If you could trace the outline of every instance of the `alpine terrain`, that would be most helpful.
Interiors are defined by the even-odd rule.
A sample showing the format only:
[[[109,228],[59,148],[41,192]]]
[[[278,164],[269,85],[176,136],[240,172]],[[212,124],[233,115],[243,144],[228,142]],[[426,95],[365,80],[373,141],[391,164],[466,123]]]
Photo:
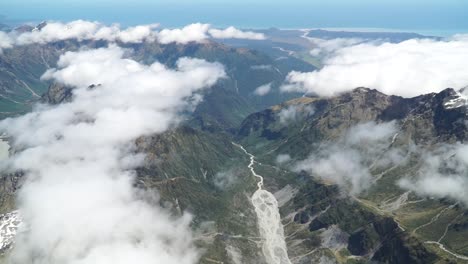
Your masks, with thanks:
[[[445,72],[444,60],[434,54],[449,45],[451,50],[467,45],[466,38],[448,39],[411,33],[335,31],[316,29],[290,30],[274,28],[263,30],[218,29],[206,24],[193,24],[176,30],[146,25],[126,28],[79,20],[70,23],[44,22],[36,26],[23,25],[5,26],[0,33],[0,169],[0,263],[62,264],[67,263],[231,263],[235,264],[376,263],[468,263],[468,99],[466,69],[459,73],[457,64]],[[402,69],[393,58],[402,54],[408,65]],[[466,53],[455,52],[459,62],[467,61]],[[437,63],[433,68],[424,68],[424,63]],[[382,64],[374,62],[386,54]],[[412,70],[424,71],[423,78]]]

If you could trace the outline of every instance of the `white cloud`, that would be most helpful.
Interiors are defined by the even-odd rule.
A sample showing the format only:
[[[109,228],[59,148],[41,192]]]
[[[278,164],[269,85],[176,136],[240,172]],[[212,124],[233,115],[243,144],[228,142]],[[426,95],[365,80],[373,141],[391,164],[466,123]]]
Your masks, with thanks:
[[[272,87],[272,83],[268,83],[263,85],[262,85],[258,87],[254,90],[254,94],[259,96],[263,96],[267,94],[271,91]]]
[[[365,39],[357,38],[339,38],[329,39],[311,38],[307,38],[315,47],[309,52],[313,56],[329,55],[343,48],[348,47],[367,42]]]
[[[231,26],[225,29],[211,29],[209,30],[209,34],[214,38],[224,39],[228,38],[247,39],[258,40],[262,40],[266,39],[265,35],[261,33],[258,33],[250,31],[242,31],[234,27]]]
[[[231,187],[237,183],[239,179],[240,175],[240,171],[236,169],[229,169],[229,170],[216,173],[213,182],[215,186],[223,190]]]
[[[219,64],[196,59],[183,58],[178,61],[174,70],[157,63],[148,66],[125,58],[123,49],[116,47],[67,53],[60,58],[57,68],[47,72],[44,77],[75,87],[73,101],[55,106],[39,106],[29,114],[0,122],[0,130],[12,136],[12,146],[16,151],[8,161],[8,168],[12,171],[22,170],[27,178],[18,196],[18,206],[25,223],[24,230],[20,232],[8,263],[29,263],[33,258],[35,263],[74,263],[85,264],[154,263],[183,264],[196,263],[199,255],[193,246],[190,228],[190,216],[172,217],[166,210],[162,209],[151,195],[134,187],[135,167],[142,163],[144,156],[135,152],[133,143],[136,138],[150,134],[163,132],[177,123],[180,112],[190,107],[197,92],[210,86],[225,76],[223,67]],[[93,88],[87,88],[91,84],[102,84]]]
[[[261,70],[270,71],[274,70],[274,69],[273,65],[254,65],[250,67],[253,70]]]
[[[11,48],[13,45],[13,41],[9,35],[4,32],[0,31],[0,54],[1,54],[3,49],[7,48]]]
[[[357,150],[349,148],[340,148],[339,146],[333,145],[322,152],[322,156],[314,155],[305,160],[298,163],[295,167],[295,171],[309,171],[315,176],[343,187],[348,190],[353,194],[356,194],[370,187],[372,176],[367,167],[363,158]]]
[[[157,24],[141,25],[134,27],[130,27],[124,30],[120,29],[119,25],[115,24],[110,26],[106,26],[97,22],[93,22],[81,20],[77,20],[68,23],[54,22],[48,22],[44,27],[28,32],[21,33],[17,35],[11,34],[15,39],[15,44],[22,45],[37,43],[41,44],[63,40],[76,39],[80,41],[85,40],[95,40],[120,41],[126,43],[139,43],[146,40],[154,40],[154,29],[158,26]]]
[[[437,92],[449,87],[457,89],[468,85],[468,76],[465,70],[468,66],[468,39],[463,36],[457,36],[451,39],[440,41],[425,39],[414,39],[395,44],[389,43],[366,43],[354,45],[337,50],[329,57],[324,60],[322,69],[312,72],[290,72],[285,84],[281,89],[285,91],[298,91],[312,93],[322,96],[331,96],[351,90],[357,87],[365,87],[374,88],[384,93],[409,97],[433,92]]]
[[[373,122],[369,122],[352,127],[340,138],[335,142],[326,143],[322,148],[311,153],[307,159],[297,162],[293,168],[296,171],[307,171],[313,176],[337,184],[342,188],[348,191],[352,194],[357,194],[369,188],[373,183],[373,178],[370,169],[371,165],[384,167],[399,163],[403,161],[403,156],[398,152],[386,150],[391,143],[392,138],[398,130],[394,122],[378,124]],[[378,156],[380,161],[375,163]]]
[[[121,30],[119,26],[114,24],[114,25],[108,27],[106,26],[101,26],[93,35],[91,39],[98,40],[104,40],[112,42],[116,41],[120,41],[124,43],[140,43],[146,41],[151,41],[155,40],[156,36],[155,30],[160,24],[139,25]]]
[[[314,108],[310,106],[298,105],[290,105],[286,107],[285,107],[279,112],[277,114],[279,118],[280,123],[284,125],[287,125],[293,122],[297,121],[297,119],[302,118],[313,115],[315,112]]]
[[[355,145],[364,144],[368,142],[376,142],[382,139],[392,138],[397,133],[397,129],[395,123],[396,122],[392,122],[377,124],[374,122],[367,122],[369,123],[364,123],[350,128],[347,134],[346,141],[350,144]]]
[[[76,20],[68,23],[56,22],[47,22],[42,28],[36,28],[30,32],[14,32],[8,33],[0,32],[0,50],[3,48],[10,48],[14,45],[42,44],[59,41],[74,39],[81,41],[86,40],[103,40],[111,42],[119,41],[125,43],[138,43],[157,40],[163,44],[177,43],[180,44],[186,44],[190,42],[196,42],[201,43],[206,41],[210,36],[216,38],[234,38],[257,39],[264,39],[264,35],[250,31],[246,32],[237,29],[233,27],[229,27],[225,29],[211,29],[211,25],[199,23],[190,24],[182,28],[156,30],[159,26],[159,24],[140,25],[123,29],[117,24],[107,26],[98,22],[94,22],[82,20]]]
[[[16,42],[21,45],[27,44],[38,43],[42,44],[45,43],[69,39],[79,39],[77,40],[91,39],[96,31],[98,30],[99,26],[98,22],[93,22],[81,20],[77,20],[64,24],[65,23],[55,22],[47,23],[44,27],[40,29],[36,29],[31,32],[27,32],[20,34],[17,38]]]
[[[181,44],[185,44],[191,42],[201,42],[205,41],[208,37],[207,32],[211,26],[208,24],[195,23],[186,26],[180,29],[164,29],[157,33],[158,40],[163,44],[167,44],[173,42]]]
[[[164,29],[157,33],[158,39],[161,43],[166,44],[174,42],[181,44],[185,44],[191,42],[203,42],[207,40],[209,36],[216,38],[228,38],[251,39],[263,39],[265,38],[263,34],[252,32],[245,32],[237,29],[233,27],[229,27],[223,30],[217,29],[212,29],[210,24],[195,23],[186,26],[182,28],[170,29]]]
[[[468,145],[459,144],[449,145],[441,147],[430,153],[422,152],[423,165],[419,170],[419,174],[413,178],[403,178],[397,184],[404,189],[410,190],[420,195],[439,198],[450,198],[468,205]]]
[[[276,160],[275,160],[277,164],[283,164],[288,162],[291,161],[291,156],[288,154],[279,154],[276,158]]]
[[[399,181],[398,184],[401,187],[405,189],[410,190],[420,195],[425,196],[440,198],[450,198],[468,204],[468,195],[467,191],[468,185],[468,181],[465,177],[458,175],[447,176],[446,175],[439,174],[426,177],[422,177],[414,181],[405,178]]]
[[[140,25],[133,27],[128,28],[124,30],[120,31],[117,38],[121,41],[125,43],[140,43],[147,39],[152,41],[154,37],[154,33],[153,29],[159,26],[158,24],[153,24],[151,25]]]

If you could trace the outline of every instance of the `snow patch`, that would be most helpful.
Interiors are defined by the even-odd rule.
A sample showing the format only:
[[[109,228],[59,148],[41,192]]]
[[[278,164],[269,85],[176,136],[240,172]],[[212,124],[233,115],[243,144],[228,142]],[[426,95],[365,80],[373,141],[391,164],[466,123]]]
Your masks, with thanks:
[[[445,109],[451,109],[458,108],[464,106],[466,106],[468,101],[468,96],[465,95],[461,93],[457,92],[456,95],[450,97],[450,99],[445,101],[443,105]]]
[[[13,245],[15,237],[17,233],[17,231],[22,222],[22,220],[20,216],[18,211],[12,211],[12,212],[0,215],[0,252],[3,252],[8,249]]]

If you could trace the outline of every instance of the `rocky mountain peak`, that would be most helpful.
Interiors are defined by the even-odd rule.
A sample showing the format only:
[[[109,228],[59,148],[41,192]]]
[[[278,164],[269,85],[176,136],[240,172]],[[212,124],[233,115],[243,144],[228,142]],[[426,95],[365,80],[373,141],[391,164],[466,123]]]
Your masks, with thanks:
[[[303,131],[308,127],[318,133],[332,138],[340,134],[348,128],[354,125],[371,121],[383,122],[396,121],[412,136],[414,141],[421,142],[436,138],[440,140],[457,141],[464,141],[467,137],[466,129],[467,107],[461,107],[467,104],[467,97],[451,88],[446,89],[438,93],[433,93],[410,98],[406,98],[384,94],[374,89],[360,87],[348,92],[332,97],[303,97],[291,100],[261,112],[255,113],[245,120],[240,130],[240,134],[244,136],[251,133],[263,135],[276,135],[285,134],[289,128],[280,122],[280,113],[292,107],[296,108],[307,107],[314,109],[314,114],[303,116],[301,120],[295,120],[301,122]]]
[[[48,24],[47,21],[43,21],[37,25],[33,30],[35,31],[39,31],[43,28]]]
[[[453,109],[466,106],[467,105],[468,97],[463,93],[464,89],[463,89],[459,91],[458,92],[451,88],[446,89],[439,94],[443,99],[443,105],[446,110]]]
[[[72,88],[66,86],[60,83],[52,83],[49,87],[47,92],[42,96],[41,101],[45,103],[52,104],[58,104],[63,102],[70,101],[72,96]]]
[[[62,84],[60,83],[52,83],[49,87],[47,92],[41,97],[41,101],[44,103],[53,104],[53,105],[71,101],[73,94],[72,92],[73,88]],[[101,84],[92,84],[87,87],[91,90],[95,89],[101,86]]]
[[[20,26],[19,26],[15,28],[14,27],[14,31],[18,32],[19,33],[31,32],[34,28],[33,26],[27,25],[22,25]]]

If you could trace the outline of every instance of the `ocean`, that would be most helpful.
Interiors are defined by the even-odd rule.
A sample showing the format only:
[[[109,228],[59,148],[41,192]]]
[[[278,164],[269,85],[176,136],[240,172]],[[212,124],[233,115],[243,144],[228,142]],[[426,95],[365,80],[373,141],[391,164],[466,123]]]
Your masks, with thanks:
[[[27,22],[36,23],[45,20],[69,21],[79,19],[83,19],[108,23],[119,23],[123,26],[151,23],[159,23],[164,27],[179,27],[196,22],[209,23],[217,27],[236,26],[242,28],[268,28],[272,27],[283,28],[347,28],[360,29],[369,28],[407,32],[414,32],[428,35],[449,36],[458,33],[468,33],[468,10],[439,10],[435,8],[430,8],[422,10],[381,9],[375,10],[329,7],[325,7],[318,9],[311,8],[279,7],[275,5],[225,5],[221,4],[203,5],[190,4],[180,5],[171,5],[137,6],[129,5],[109,6],[97,5],[92,7],[79,5],[73,6],[48,5],[44,1],[44,5],[30,6],[18,6],[14,5],[4,6],[0,3],[0,14],[4,16],[0,23],[19,24]]]

